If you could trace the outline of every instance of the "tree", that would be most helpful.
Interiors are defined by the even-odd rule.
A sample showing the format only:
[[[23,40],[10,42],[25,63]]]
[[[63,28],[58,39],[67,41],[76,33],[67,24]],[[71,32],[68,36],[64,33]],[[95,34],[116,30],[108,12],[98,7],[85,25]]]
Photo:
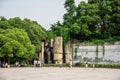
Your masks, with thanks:
[[[3,30],[5,29],[0,29],[0,57],[6,57],[9,63],[10,63],[10,58],[15,57],[19,57],[27,59],[33,58],[31,57],[34,55],[35,51],[35,46],[31,44],[31,42],[27,34],[24,30],[15,28],[11,29],[7,29]]]
[[[5,29],[11,29],[15,28],[22,29],[26,32],[27,32],[28,35],[30,39],[32,44],[35,46],[36,50],[36,54],[34,55],[38,55],[39,51],[40,53],[41,47],[41,41],[46,39],[47,35],[46,33],[48,32],[43,28],[40,26],[42,25],[40,25],[35,21],[31,21],[30,19],[26,19],[26,18],[23,20],[22,20],[18,17],[8,19],[8,20],[3,17],[1,17],[0,22],[0,28]]]
[[[0,17],[0,28],[4,29],[13,28],[11,25],[10,27],[10,25],[6,18],[4,17]]]
[[[112,12],[110,14],[111,18],[110,19],[110,26],[109,24],[110,28],[109,26],[109,31],[111,34],[111,36],[120,36],[119,29],[120,31],[120,1],[118,0],[113,0],[115,1],[110,0],[111,2],[110,7],[111,5]]]
[[[109,0],[88,0],[88,3],[86,3],[83,1],[82,0],[78,6],[75,6],[75,4],[74,0],[66,0],[64,6],[67,12],[67,13],[64,14],[63,19],[64,17],[63,23],[59,23],[59,22],[53,26],[52,27],[53,32],[57,33],[58,36],[58,34],[62,34],[62,31],[60,32],[56,32],[62,30],[62,29],[56,27],[62,26],[60,27],[62,28],[66,28],[70,29],[68,30],[70,37],[70,39],[76,40],[83,41],[91,41],[95,39],[98,39],[107,41],[112,39],[113,41],[120,40],[120,32],[119,34],[120,26],[120,16],[119,18],[120,12],[120,4],[119,0],[113,0],[115,1]],[[56,30],[59,29],[60,29],[60,30]]]
[[[79,25],[76,23],[74,23],[70,28],[70,36],[72,40],[72,43],[76,38],[80,38],[78,36],[80,32],[80,28],[81,29]]]
[[[54,39],[56,35],[54,33],[52,30],[48,30],[50,31],[47,31],[47,38],[45,39],[51,40],[49,39]]]
[[[99,16],[97,15],[98,11],[97,7],[98,8],[99,7],[95,4],[90,4],[83,2],[82,2],[78,5],[77,9],[76,13],[77,11],[77,17],[76,15],[77,19],[78,20],[76,20],[79,25],[81,28],[80,34],[79,35],[83,36],[80,38],[84,40],[83,41],[87,38],[89,40],[92,38],[96,37],[96,33],[97,35],[96,31],[99,31],[99,27],[97,26],[100,20]]]
[[[75,21],[75,17],[74,17],[76,14],[75,10],[76,12],[76,8],[74,0],[66,0],[64,6],[67,11],[66,15],[65,13],[64,15],[64,19],[63,23],[65,26],[66,27],[71,27]]]

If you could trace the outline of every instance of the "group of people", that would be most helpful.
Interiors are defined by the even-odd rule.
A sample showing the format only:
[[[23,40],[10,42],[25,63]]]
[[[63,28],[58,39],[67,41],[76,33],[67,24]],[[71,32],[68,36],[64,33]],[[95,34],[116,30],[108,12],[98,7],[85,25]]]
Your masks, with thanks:
[[[8,68],[9,66],[7,62],[3,62],[1,66],[1,67]]]
[[[34,67],[42,67],[44,64],[44,60],[40,61],[41,60],[34,60]]]
[[[41,62],[41,61],[34,60],[34,67],[42,67],[44,63],[44,61]],[[10,67],[9,66],[7,62],[1,62],[0,60],[0,67],[6,68]],[[69,68],[72,68],[73,63],[72,60],[69,60]],[[20,67],[20,65],[19,61],[16,61],[15,63],[15,67]],[[63,63],[61,59],[59,62],[59,67],[61,68],[63,65]],[[85,67],[88,68],[88,63],[86,61]],[[95,64],[93,64],[93,68],[95,69]]]
[[[11,67],[10,66],[7,62],[1,62],[0,60],[0,67],[7,68]],[[20,67],[19,61],[16,61],[15,63],[15,67]]]

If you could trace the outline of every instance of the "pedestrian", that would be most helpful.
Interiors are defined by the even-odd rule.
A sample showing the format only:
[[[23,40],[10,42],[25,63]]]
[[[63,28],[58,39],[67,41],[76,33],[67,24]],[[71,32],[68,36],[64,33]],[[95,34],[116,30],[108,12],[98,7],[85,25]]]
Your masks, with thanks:
[[[41,65],[42,68],[44,64],[44,60],[42,60]]]
[[[59,65],[61,69],[62,66],[62,60],[60,60]]]
[[[2,65],[3,68],[5,68],[5,62],[3,62]]]
[[[37,64],[38,62],[38,67],[41,67],[41,61],[39,59],[38,61]]]
[[[20,67],[19,61],[16,61],[15,66],[16,67]]]
[[[85,67],[88,68],[88,64],[87,61]]]
[[[34,67],[37,67],[37,60],[34,60]]]
[[[69,63],[69,68],[72,68],[72,60],[70,60]]]
[[[8,68],[8,63],[6,61],[5,66],[5,68]]]
[[[95,64],[93,62],[93,68],[95,71]]]

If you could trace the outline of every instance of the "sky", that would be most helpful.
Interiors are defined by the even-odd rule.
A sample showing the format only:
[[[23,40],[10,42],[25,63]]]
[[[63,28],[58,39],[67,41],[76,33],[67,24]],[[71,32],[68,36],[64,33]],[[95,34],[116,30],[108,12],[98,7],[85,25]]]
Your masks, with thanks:
[[[27,18],[33,21],[37,21],[39,25],[40,24],[43,27],[48,30],[49,28],[50,30],[51,24],[57,23],[55,22],[59,21],[62,22],[63,20],[63,16],[66,12],[66,11],[64,7],[65,0],[0,0],[0,16],[3,16],[8,19],[10,18],[19,17],[22,19]],[[83,0],[81,0],[75,0],[76,5],[81,1]],[[86,0],[84,0],[84,1],[88,1]]]

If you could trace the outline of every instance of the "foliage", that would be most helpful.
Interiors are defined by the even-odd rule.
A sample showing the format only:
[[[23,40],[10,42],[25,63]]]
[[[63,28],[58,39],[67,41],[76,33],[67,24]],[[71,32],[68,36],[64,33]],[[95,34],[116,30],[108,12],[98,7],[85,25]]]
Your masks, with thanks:
[[[55,35],[52,30],[48,30],[50,31],[47,31],[47,38],[45,39],[51,40],[49,39],[54,39],[55,37]]]
[[[45,29],[44,29],[36,22],[35,21],[31,21],[28,19],[26,19],[22,20],[18,17],[14,18],[11,18],[7,21],[11,24],[9,25],[16,27],[14,28],[19,28],[25,30],[27,33],[33,45],[34,44],[36,47],[36,53],[39,53],[41,48],[41,41],[47,38],[45,37],[47,36],[46,33]]]
[[[0,29],[0,57],[7,57],[7,59],[9,58],[16,57],[14,56],[19,57],[30,59],[31,57],[32,59],[33,54],[34,56],[35,50],[35,46],[31,44],[31,42],[27,34],[24,30],[15,28],[11,29],[7,29],[3,30],[5,29]]]
[[[39,51],[40,53],[41,47],[41,41],[46,39],[47,35],[46,33],[47,31],[39,25],[36,21],[32,21],[28,19],[24,18],[26,19],[22,20],[18,17],[8,19],[8,20],[4,17],[0,17],[0,28],[4,30],[8,29],[12,29],[16,28],[24,30],[29,38],[32,45],[33,44],[34,45],[36,50],[35,51],[36,54],[32,57],[34,58],[37,54],[38,56]],[[30,47],[28,46],[27,45],[30,45],[26,43],[23,44],[27,44],[26,45],[26,47]],[[17,37],[12,36],[13,34],[11,35],[14,39],[15,38]],[[17,39],[20,41],[21,41],[21,39]],[[13,33],[15,34],[17,33]],[[24,37],[23,35],[22,37]]]
[[[59,22],[52,26],[56,26],[54,28],[52,27],[53,32],[57,33],[56,36],[57,36],[63,33],[64,32],[60,30],[67,28],[68,30],[68,35],[63,35],[69,39],[67,41],[71,40],[73,42],[74,40],[85,41],[102,40],[104,42],[115,41],[120,40],[119,35],[120,37],[120,31],[119,33],[120,27],[120,4],[119,0],[113,0],[115,1],[109,0],[88,0],[88,3],[85,3],[83,0],[77,7],[75,4],[74,0],[66,0],[64,6],[67,12],[67,13],[64,14],[63,19],[63,23],[59,23]],[[102,46],[102,43],[101,44]]]

